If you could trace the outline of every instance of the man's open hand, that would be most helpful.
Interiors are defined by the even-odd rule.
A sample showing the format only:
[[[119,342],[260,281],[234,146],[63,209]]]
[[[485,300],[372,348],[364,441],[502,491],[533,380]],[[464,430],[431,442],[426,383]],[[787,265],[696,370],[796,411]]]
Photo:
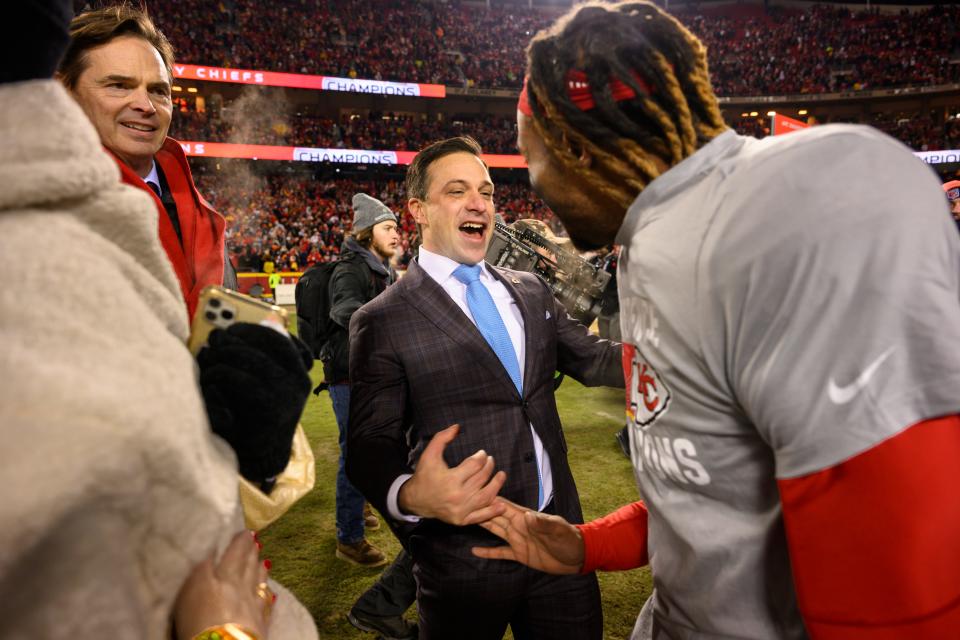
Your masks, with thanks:
[[[481,449],[453,468],[448,467],[443,457],[444,448],[456,437],[460,425],[454,425],[435,434],[422,453],[413,476],[401,487],[398,496],[398,504],[402,512],[429,518],[435,518],[453,525],[467,525],[479,523],[494,517],[503,511],[503,507],[494,505],[494,500],[505,482],[506,474],[502,471],[494,473],[494,459]]]
[[[498,498],[492,508],[500,506],[504,512],[479,525],[506,541],[509,546],[489,547],[474,547],[472,551],[476,556],[491,559],[512,560],[546,573],[562,575],[580,573],[585,558],[584,543],[579,530],[561,517],[539,513],[515,504],[503,498]]]

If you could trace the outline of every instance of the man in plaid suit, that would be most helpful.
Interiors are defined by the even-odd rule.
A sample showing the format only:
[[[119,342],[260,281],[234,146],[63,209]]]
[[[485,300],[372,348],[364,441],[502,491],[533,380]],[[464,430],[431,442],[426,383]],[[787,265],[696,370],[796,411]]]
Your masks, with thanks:
[[[578,494],[566,459],[567,449],[554,399],[554,374],[558,370],[588,385],[623,386],[620,345],[596,337],[569,317],[542,280],[531,274],[493,267],[483,262],[494,224],[493,186],[478,144],[470,138],[455,138],[432,144],[417,155],[407,174],[408,209],[420,227],[423,244],[403,279],[355,313],[350,324],[351,427],[347,449],[347,471],[351,481],[385,516],[415,559],[421,638],[500,639],[509,624],[516,638],[601,638],[603,621],[595,575],[553,577],[515,564],[479,559],[470,552],[473,546],[498,544],[498,540],[475,524],[494,515],[493,498],[499,493],[513,502],[582,523]]]

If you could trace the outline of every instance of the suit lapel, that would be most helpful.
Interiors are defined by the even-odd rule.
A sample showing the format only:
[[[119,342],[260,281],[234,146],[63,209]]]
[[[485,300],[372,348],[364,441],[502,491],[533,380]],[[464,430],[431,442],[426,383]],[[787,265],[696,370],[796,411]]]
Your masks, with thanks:
[[[465,349],[468,354],[479,362],[511,389],[516,394],[516,388],[512,380],[493,350],[471,320],[463,312],[438,283],[431,277],[413,259],[408,268],[407,273],[398,284],[402,285],[400,293],[414,308],[441,331]]]

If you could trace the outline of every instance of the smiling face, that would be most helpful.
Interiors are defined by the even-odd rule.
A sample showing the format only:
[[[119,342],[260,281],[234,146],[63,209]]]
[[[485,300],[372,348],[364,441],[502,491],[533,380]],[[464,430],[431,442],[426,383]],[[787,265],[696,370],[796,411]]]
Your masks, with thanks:
[[[408,208],[421,229],[424,248],[463,264],[476,264],[483,260],[493,233],[494,213],[493,195],[494,187],[487,169],[479,157],[468,152],[456,152],[444,156],[433,162],[427,169],[426,195],[424,199],[412,198],[408,201]]]
[[[94,125],[103,144],[142,177],[149,174],[153,157],[163,144],[171,122],[172,112],[170,77],[158,51],[146,40],[133,36],[122,36],[86,53],[86,68],[80,75],[72,92],[74,97]]]

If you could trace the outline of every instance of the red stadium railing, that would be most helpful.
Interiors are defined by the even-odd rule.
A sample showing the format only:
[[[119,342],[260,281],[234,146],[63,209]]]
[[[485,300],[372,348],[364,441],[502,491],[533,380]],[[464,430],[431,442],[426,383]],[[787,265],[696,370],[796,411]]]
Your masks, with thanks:
[[[358,150],[350,149],[328,149],[301,147],[239,144],[193,141],[182,141],[181,146],[189,157],[201,157],[332,163],[336,164],[391,165],[403,166],[411,163],[417,152],[409,151]],[[521,155],[493,154],[484,154],[482,158],[490,168],[500,168],[519,169],[526,168],[526,164]],[[916,156],[930,165],[960,163],[960,149],[928,152],[914,152]]]
[[[249,84],[264,86],[286,87],[319,90],[354,92],[390,96],[400,96],[442,98],[446,97],[446,86],[438,84],[399,82],[290,73],[185,64],[176,64],[173,69],[175,78],[179,79]]]
[[[410,165],[417,151],[369,150],[240,144],[196,141],[181,141],[181,145],[187,155],[193,157],[231,158],[243,159],[311,162],[322,162],[339,164],[390,165]],[[485,154],[481,157],[488,166],[494,168],[526,168],[526,164],[521,155],[495,154]]]

